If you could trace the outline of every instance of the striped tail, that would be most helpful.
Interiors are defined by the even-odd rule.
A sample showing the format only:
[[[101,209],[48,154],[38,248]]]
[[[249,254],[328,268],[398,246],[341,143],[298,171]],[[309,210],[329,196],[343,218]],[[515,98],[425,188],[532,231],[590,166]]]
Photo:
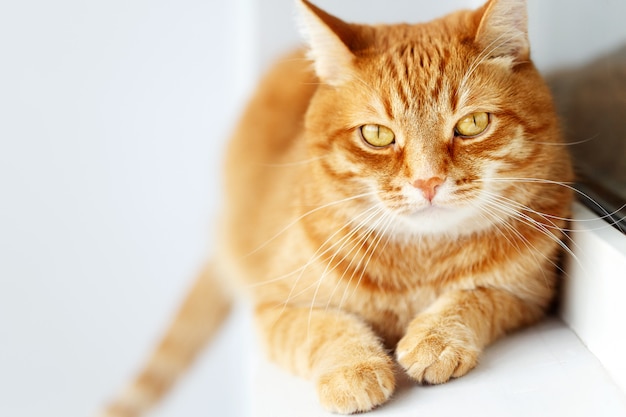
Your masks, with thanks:
[[[208,266],[200,275],[161,341],[137,377],[121,395],[107,406],[97,417],[137,417],[142,415],[152,407],[166,393],[176,380],[186,369],[202,348],[213,336],[228,314],[231,306],[231,298],[214,277],[214,268]]]

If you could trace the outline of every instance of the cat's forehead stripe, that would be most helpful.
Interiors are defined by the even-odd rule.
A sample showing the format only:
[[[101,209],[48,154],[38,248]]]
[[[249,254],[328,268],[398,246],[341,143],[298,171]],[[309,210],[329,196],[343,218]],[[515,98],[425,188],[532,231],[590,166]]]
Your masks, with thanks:
[[[398,45],[383,55],[379,71],[380,76],[379,82],[383,91],[385,107],[390,110],[391,117],[406,113],[414,114],[425,108],[432,108],[438,111],[455,111],[457,106],[457,97],[462,96],[457,93],[455,88],[451,88],[447,67],[449,64],[451,53],[448,48],[443,48],[435,45],[425,46],[412,43]]]

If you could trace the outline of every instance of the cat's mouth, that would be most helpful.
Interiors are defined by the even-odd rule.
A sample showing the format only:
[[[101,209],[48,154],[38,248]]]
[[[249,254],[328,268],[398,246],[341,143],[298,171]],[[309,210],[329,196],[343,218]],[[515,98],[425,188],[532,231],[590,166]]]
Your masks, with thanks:
[[[423,216],[431,217],[439,215],[451,214],[460,208],[448,199],[444,198],[435,198],[431,200],[416,198],[412,192],[407,195],[398,195],[391,197],[391,201],[387,201],[387,207],[397,214],[403,217],[414,218],[425,217]]]
[[[431,202],[424,202],[418,205],[407,205],[401,210],[397,210],[398,217],[401,222],[408,231],[423,234],[461,234],[486,227],[485,222],[481,220],[481,216],[477,213],[476,208],[472,205],[460,205],[445,201],[440,201],[435,200]]]
[[[451,214],[454,210],[453,208],[445,206],[436,202],[429,202],[419,207],[413,208],[409,211],[409,217],[413,217],[417,218],[426,216],[427,217],[435,217],[440,215]]]

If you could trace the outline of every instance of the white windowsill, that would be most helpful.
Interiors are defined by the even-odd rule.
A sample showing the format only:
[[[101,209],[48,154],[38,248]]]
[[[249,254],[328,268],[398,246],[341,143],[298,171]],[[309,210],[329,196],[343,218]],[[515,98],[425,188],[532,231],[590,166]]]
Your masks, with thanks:
[[[591,352],[595,354],[624,392],[626,392],[626,355],[626,341],[624,321],[626,312],[626,236],[602,220],[598,220],[597,215],[577,203],[574,208],[574,219],[571,235],[574,243],[570,245],[577,259],[568,256],[565,268],[567,272],[564,285],[562,310],[561,315],[567,324],[574,330]]]
[[[477,367],[464,377],[439,386],[419,386],[403,380],[390,402],[366,415],[381,417],[397,417],[418,416],[457,417],[461,414],[471,416],[500,416],[515,417],[548,416],[586,417],[590,416],[621,417],[626,416],[626,397],[612,380],[595,356],[589,352],[572,331],[560,319],[552,318],[539,325],[507,337],[488,348]],[[332,415],[322,411],[317,401],[313,384],[290,375],[263,359],[256,358],[253,362],[252,391],[249,411],[245,416],[266,417],[322,417]]]

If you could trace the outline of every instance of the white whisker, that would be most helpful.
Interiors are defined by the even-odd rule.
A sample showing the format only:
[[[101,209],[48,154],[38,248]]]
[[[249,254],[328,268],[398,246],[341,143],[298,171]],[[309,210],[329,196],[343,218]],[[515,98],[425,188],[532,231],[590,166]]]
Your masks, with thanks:
[[[338,262],[329,272],[329,268],[334,260],[334,256],[327,265],[325,270],[319,279],[318,284],[316,289],[310,306],[309,321],[310,326],[310,317],[311,317],[317,295],[322,282],[327,275],[329,273],[333,271],[338,267],[341,262],[343,262],[356,247],[355,245],[344,257],[340,262]],[[359,249],[361,249],[365,242],[369,237],[380,221],[380,217],[379,219],[367,228],[365,235],[361,237],[357,243],[357,245],[360,243]],[[382,207],[378,209],[375,213],[376,216],[383,211]],[[335,256],[339,253],[345,245],[343,245],[336,251]],[[357,233],[361,228],[353,230]],[[328,301],[327,303],[327,309],[328,307]],[[340,279],[338,282],[342,280]]]
[[[266,167],[279,168],[288,167],[301,166],[326,158],[326,156],[318,156],[320,157],[316,157],[300,161],[288,162],[284,163],[268,164],[262,164],[262,166]]]
[[[303,214],[291,222],[277,233],[265,242],[252,251],[245,255],[244,257],[248,257],[256,253],[264,248],[296,224],[308,216],[321,210],[334,206],[347,202],[374,195],[376,192],[370,191],[371,192],[364,193],[349,197],[339,200],[324,204],[313,209]]]
[[[388,215],[381,218],[386,218],[386,223],[382,230],[377,232],[377,235],[374,239],[375,243],[371,251],[368,256],[367,254],[369,247],[365,252],[362,257],[357,267],[354,271],[356,272],[362,261],[367,255],[368,258],[364,265],[361,269],[361,273],[358,280],[353,289],[350,295],[346,298],[346,292],[345,290],[340,301],[339,308],[341,309],[345,300],[346,300],[352,297],[358,288],[367,270],[369,264],[381,241],[383,236],[387,236],[387,240],[385,246],[389,243],[390,235],[387,233],[390,226],[393,222],[393,216]],[[348,283],[352,281],[353,277],[352,275]],[[346,285],[346,291],[348,288]]]
[[[540,145],[555,146],[573,146],[589,142],[597,139],[600,137],[600,133],[598,133],[593,136],[586,139],[574,142],[533,142]]]
[[[309,260],[309,261],[302,266],[288,273],[286,273],[277,277],[266,280],[246,286],[246,288],[254,288],[273,283],[278,282],[287,278],[301,271],[303,271],[313,262],[320,259],[324,255],[330,251],[334,246],[331,247],[320,253],[319,252],[319,248],[314,254]],[[371,207],[361,213],[348,221],[322,244],[320,247],[320,249],[330,240],[356,220],[365,215],[376,207]]]
[[[310,285],[300,292],[293,294],[306,269],[315,262],[319,260],[323,255],[329,252],[338,245],[342,245],[342,242],[348,240],[365,224],[377,214],[376,206],[372,206],[363,212],[359,214],[356,218],[360,217],[372,211],[375,213],[371,213],[355,227],[328,248],[322,251],[323,248],[329,243],[343,230],[349,227],[351,223],[353,223],[355,219],[348,220],[341,228],[337,230],[322,243],[301,269],[302,270],[292,286],[291,290],[283,304],[285,306],[290,302],[293,297],[296,297],[311,288],[314,284]],[[335,256],[334,254],[331,258]]]
[[[351,254],[354,251],[358,251],[362,246],[364,241],[370,236],[372,232],[379,223],[380,222],[380,218],[370,224],[366,230],[354,244],[352,247],[343,257],[332,270],[336,269],[340,263],[344,262]],[[338,279],[334,289],[329,296],[327,302],[326,311],[329,307],[335,292],[340,284],[343,280],[347,271],[350,270],[355,259],[353,255],[348,264],[340,278]],[[377,210],[376,215],[377,215],[384,211],[382,207]]]
[[[359,270],[363,259],[367,253],[367,249],[361,258],[353,268],[352,266],[356,258],[356,256],[352,258],[348,266],[344,271],[339,280],[345,283],[345,276],[348,271],[352,269],[352,274],[350,278],[347,282],[342,295],[339,305],[342,306],[346,296],[346,293],[351,283],[355,273]],[[358,251],[362,251],[364,246],[367,241],[377,230],[379,226],[388,215],[388,212],[383,211],[383,215],[372,225],[365,236],[358,242],[359,244]]]
[[[574,258],[579,264],[578,259],[572,250],[556,235],[546,225],[519,211],[505,204],[498,200],[491,199],[487,199],[486,202],[490,207],[531,227],[538,231],[556,243],[566,252]],[[561,231],[558,227],[557,230]],[[561,233],[565,236],[564,232]],[[551,263],[556,266],[552,261]]]
[[[606,220],[611,226],[615,226],[623,232],[620,223],[625,218],[616,218],[614,217],[626,207],[626,203],[612,212],[608,212],[602,205],[587,194],[573,186],[571,182],[562,182],[539,178],[512,178],[500,177],[498,178],[487,178],[474,180],[474,182],[483,182],[528,183],[541,183],[561,186],[570,190],[584,198],[598,208],[602,213],[604,214],[596,219]],[[595,219],[574,219],[574,221],[581,222],[587,222],[597,220]]]
[[[318,283],[315,294],[313,298],[314,300],[321,284],[321,280],[327,275],[336,269],[342,261],[343,262],[355,248],[350,249],[339,262],[338,262],[331,268],[332,265],[336,257],[340,254],[347,244],[351,242],[353,237],[357,235],[363,229],[367,227],[367,231],[371,230],[370,222],[383,210],[378,207],[372,207],[377,209],[350,231],[350,233],[345,236],[330,248],[337,246],[335,245],[340,244],[338,248],[334,252],[334,254],[330,257]],[[361,242],[365,238],[361,237],[357,243]]]
[[[566,273],[563,269],[551,259],[538,249],[518,230],[512,225],[505,221],[503,221],[495,226],[500,233],[512,246],[516,248],[519,254],[523,255],[522,249],[517,242],[520,242],[524,245],[535,261],[536,265],[540,267],[543,263],[537,258],[537,254],[541,255],[544,259],[562,273]],[[481,210],[499,220],[503,220],[493,209],[489,210],[483,206]],[[514,241],[508,238],[504,232],[500,230],[500,226],[504,227],[518,239]],[[544,282],[548,285],[544,270],[542,268],[541,270],[544,277]]]

